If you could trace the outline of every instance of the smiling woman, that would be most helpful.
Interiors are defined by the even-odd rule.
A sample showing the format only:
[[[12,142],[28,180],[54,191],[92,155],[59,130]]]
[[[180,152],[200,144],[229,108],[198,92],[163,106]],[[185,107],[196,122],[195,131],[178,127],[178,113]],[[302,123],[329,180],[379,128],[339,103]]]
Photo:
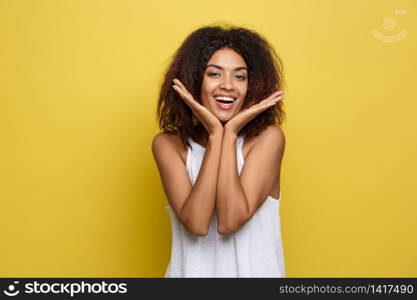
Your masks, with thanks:
[[[179,48],[165,74],[158,102],[157,115],[162,132],[156,135],[152,143],[152,150],[161,178],[161,182],[169,203],[166,207],[171,218],[172,238],[171,260],[164,277],[285,277],[285,271],[279,210],[281,200],[280,181],[280,171],[285,145],[285,137],[279,125],[283,122],[284,113],[282,106],[283,93],[282,89],[283,81],[282,63],[266,40],[252,30],[231,26],[208,26],[199,29],[190,34]]]

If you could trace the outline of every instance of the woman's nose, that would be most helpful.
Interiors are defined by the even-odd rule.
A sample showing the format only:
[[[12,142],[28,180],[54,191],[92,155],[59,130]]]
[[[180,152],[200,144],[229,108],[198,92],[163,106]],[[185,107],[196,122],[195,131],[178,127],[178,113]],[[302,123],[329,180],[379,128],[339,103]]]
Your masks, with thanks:
[[[232,81],[230,77],[229,76],[225,76],[224,75],[223,80],[220,85],[220,89],[221,88],[228,90],[233,90],[234,88],[233,82]]]

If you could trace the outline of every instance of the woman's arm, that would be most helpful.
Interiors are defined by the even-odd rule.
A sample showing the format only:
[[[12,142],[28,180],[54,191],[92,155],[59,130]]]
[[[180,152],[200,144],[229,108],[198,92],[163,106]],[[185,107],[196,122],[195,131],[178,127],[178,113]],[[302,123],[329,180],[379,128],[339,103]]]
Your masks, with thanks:
[[[274,125],[269,127],[257,137],[257,142],[252,148],[246,159],[243,169],[239,177],[237,165],[236,150],[236,144],[237,136],[235,132],[225,129],[218,178],[216,204],[215,208],[218,222],[217,229],[220,234],[232,234],[240,230],[243,226],[253,215],[262,204],[279,178],[280,168],[285,146],[285,136],[279,127]]]
[[[166,195],[176,215],[184,226],[191,232],[202,237],[208,233],[209,228],[214,211],[217,179],[223,133],[223,128],[219,120],[205,107],[196,101],[181,81],[177,79],[173,79],[173,88],[192,111],[194,116],[198,118],[207,131],[208,135],[208,140],[203,160],[200,169],[199,174],[193,187],[192,185],[185,166],[174,146],[165,141],[164,135],[160,135],[162,138],[155,139],[153,143],[153,152],[158,165],[159,171]]]
[[[176,215],[187,230],[196,235],[201,236],[207,235],[214,210],[218,170],[219,166],[223,132],[217,131],[209,136],[208,142],[200,170],[199,174],[193,187],[192,186],[184,163],[167,135],[163,134],[158,134],[154,139],[152,145],[153,154],[158,167],[163,187],[169,202]]]

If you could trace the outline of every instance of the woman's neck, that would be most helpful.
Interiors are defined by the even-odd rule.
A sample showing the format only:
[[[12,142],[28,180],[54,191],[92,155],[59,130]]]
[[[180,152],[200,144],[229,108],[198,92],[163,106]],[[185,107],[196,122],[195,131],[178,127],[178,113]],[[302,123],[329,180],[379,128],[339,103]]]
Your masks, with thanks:
[[[208,142],[208,133],[204,126],[201,123],[196,126],[196,135],[195,142],[199,143],[201,146],[206,147],[206,146]],[[221,123],[223,127],[224,127],[227,122],[223,122],[223,120]]]

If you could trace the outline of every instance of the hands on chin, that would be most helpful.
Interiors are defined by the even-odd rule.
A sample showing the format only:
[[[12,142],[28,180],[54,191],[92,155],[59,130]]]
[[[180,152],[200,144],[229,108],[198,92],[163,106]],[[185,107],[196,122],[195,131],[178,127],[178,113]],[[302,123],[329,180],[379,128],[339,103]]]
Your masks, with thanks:
[[[224,129],[228,134],[233,134],[237,135],[240,130],[249,122],[262,112],[271,107],[283,99],[283,93],[285,93],[281,90],[273,93],[267,98],[258,103],[253,105],[246,109],[242,110],[232,118],[225,124]]]

